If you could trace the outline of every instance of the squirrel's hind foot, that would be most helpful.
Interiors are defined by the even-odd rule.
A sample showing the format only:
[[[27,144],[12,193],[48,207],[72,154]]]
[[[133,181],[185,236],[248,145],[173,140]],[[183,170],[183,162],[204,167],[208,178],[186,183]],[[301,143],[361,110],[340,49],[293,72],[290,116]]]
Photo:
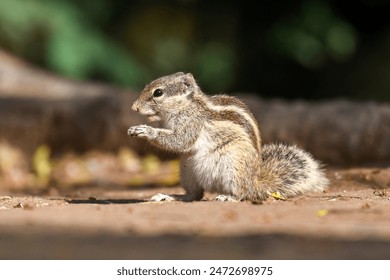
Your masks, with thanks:
[[[161,202],[168,202],[175,201],[190,202],[194,201],[201,200],[196,198],[198,197],[194,197],[188,194],[182,195],[169,195],[161,193],[158,193],[156,194],[150,198],[150,201]]]
[[[158,193],[156,194],[150,198],[151,201],[160,202],[167,201],[165,202],[172,201],[176,201],[177,199],[176,197],[161,193]]]
[[[232,196],[226,195],[225,195],[221,194],[223,195],[219,195],[213,199],[216,201],[227,202],[238,202],[241,201],[236,198]]]

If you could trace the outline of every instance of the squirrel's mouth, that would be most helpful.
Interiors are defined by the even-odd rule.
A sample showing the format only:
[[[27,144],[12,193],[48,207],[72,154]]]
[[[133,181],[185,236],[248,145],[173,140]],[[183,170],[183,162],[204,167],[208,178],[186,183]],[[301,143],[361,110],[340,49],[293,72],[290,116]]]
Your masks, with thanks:
[[[150,122],[156,122],[161,120],[161,117],[157,114],[148,114],[147,116],[147,120]]]
[[[159,114],[159,112],[157,112],[154,110],[143,110],[145,109],[137,111],[137,112],[146,117],[148,122],[156,122],[161,120],[161,118]]]

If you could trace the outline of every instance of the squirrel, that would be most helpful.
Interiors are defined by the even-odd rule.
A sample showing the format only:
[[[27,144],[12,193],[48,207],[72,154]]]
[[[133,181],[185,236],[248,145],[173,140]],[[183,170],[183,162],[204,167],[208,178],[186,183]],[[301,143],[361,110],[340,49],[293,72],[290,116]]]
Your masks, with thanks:
[[[132,105],[132,110],[146,116],[150,122],[160,121],[163,128],[157,128],[146,125],[131,126],[127,131],[129,136],[147,139],[150,143],[160,148],[180,154],[180,178],[181,184],[186,191],[185,195],[175,195],[157,194],[150,199],[154,201],[170,201],[174,200],[189,201],[202,200],[205,191],[219,194],[215,199],[222,201],[244,201],[261,202],[276,193],[284,198],[292,197],[310,191],[324,191],[328,184],[320,163],[313,159],[312,155],[294,146],[290,146],[282,144],[268,144],[262,146],[259,127],[255,117],[244,103],[237,98],[226,95],[209,96],[203,93],[191,73],[180,72],[156,79],[146,86]]]

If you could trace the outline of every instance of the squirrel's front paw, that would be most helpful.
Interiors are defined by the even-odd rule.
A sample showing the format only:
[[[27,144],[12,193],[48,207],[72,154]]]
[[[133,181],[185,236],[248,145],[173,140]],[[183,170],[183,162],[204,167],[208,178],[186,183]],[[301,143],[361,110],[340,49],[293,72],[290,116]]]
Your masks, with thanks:
[[[137,126],[133,126],[128,129],[127,133],[129,136],[136,137],[144,137],[149,138],[152,136],[153,132],[153,128],[149,126],[145,125],[139,125]]]

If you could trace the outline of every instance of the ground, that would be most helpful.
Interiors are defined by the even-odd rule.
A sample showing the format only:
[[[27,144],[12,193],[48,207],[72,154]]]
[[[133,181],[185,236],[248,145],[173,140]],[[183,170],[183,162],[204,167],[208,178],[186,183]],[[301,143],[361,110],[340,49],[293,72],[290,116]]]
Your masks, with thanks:
[[[342,169],[328,168],[327,174],[331,181],[331,187],[324,193],[313,193],[286,200],[270,198],[262,204],[254,204],[247,202],[220,202],[212,201],[213,194],[208,194],[205,201],[185,203],[181,202],[149,202],[148,198],[157,192],[182,193],[181,187],[158,187],[151,185],[133,187],[94,185],[56,190],[29,196],[22,192],[0,192],[0,259],[390,259],[390,168],[377,168],[354,168]]]

